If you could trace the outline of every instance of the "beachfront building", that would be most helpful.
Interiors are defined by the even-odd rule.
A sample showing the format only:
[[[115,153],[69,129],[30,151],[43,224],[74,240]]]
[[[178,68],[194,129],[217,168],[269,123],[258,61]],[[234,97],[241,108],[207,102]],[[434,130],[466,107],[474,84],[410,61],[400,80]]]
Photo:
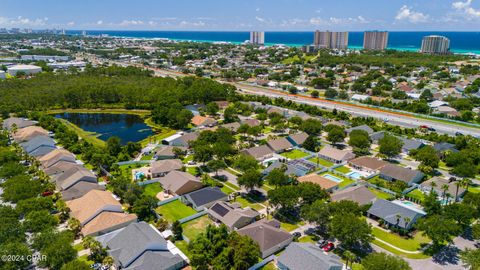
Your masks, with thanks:
[[[322,48],[331,49],[338,49],[342,50],[347,49],[348,45],[348,32],[339,32],[321,31],[317,30],[314,34],[314,47],[322,49]]]
[[[364,32],[364,39],[363,48],[366,50],[385,50],[387,46],[388,40],[388,32],[386,31],[368,31]]]
[[[432,54],[437,54],[441,55],[450,53],[449,49],[450,47],[450,40],[447,38],[443,36],[433,35],[429,35],[431,36],[425,36],[422,41],[421,52],[421,53]]]
[[[263,45],[265,42],[265,33],[260,31],[251,31],[250,34],[250,41],[248,41],[252,44],[259,45]]]

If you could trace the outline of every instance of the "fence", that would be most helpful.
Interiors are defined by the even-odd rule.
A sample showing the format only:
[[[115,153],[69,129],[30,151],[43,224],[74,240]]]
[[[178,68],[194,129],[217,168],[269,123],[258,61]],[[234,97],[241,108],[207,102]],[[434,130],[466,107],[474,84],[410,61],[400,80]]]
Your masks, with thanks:
[[[120,166],[124,165],[128,165],[143,164],[149,164],[153,162],[154,161],[149,160],[145,160],[135,161],[131,160],[129,161],[117,162],[116,164]]]
[[[157,183],[161,180],[158,178],[154,178],[154,179],[143,181],[139,181],[135,182],[138,184],[136,185],[142,186],[154,183]]]
[[[207,214],[207,211],[205,210],[202,211],[187,217],[181,219],[178,221],[182,224],[195,219]]]
[[[380,187],[376,185],[372,184],[368,182],[366,182],[366,185],[369,187],[371,187],[379,190],[392,195],[395,196],[399,195],[398,194],[388,189]]]
[[[248,270],[255,270],[259,269],[275,259],[277,257],[274,255],[272,255],[264,259],[260,262],[250,267]]]
[[[159,206],[161,206],[174,201],[180,198],[180,196],[176,195],[178,196],[175,196],[171,198],[161,201],[156,204]]]

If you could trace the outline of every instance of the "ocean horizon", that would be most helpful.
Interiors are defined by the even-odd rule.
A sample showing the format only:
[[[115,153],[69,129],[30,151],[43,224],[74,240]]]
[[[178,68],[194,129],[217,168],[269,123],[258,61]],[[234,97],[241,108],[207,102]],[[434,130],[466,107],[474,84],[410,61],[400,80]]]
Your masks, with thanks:
[[[234,44],[240,44],[249,39],[249,31],[145,31],[123,30],[86,30],[86,34],[92,36],[107,35],[111,37],[132,38],[157,39],[167,39],[179,41],[208,42],[228,42]],[[421,46],[422,37],[429,35],[441,35],[450,39],[450,49],[453,53],[472,54],[480,54],[480,32],[458,32],[436,31],[389,31],[389,38],[387,48],[396,50],[407,51],[418,51]],[[277,44],[281,44],[293,47],[299,47],[305,45],[312,44],[313,40],[313,31],[292,31],[288,32],[280,31],[265,31],[265,45],[270,46]],[[363,46],[363,32],[349,32],[349,49],[361,49]],[[73,35],[80,35],[82,30],[69,30],[65,33]]]

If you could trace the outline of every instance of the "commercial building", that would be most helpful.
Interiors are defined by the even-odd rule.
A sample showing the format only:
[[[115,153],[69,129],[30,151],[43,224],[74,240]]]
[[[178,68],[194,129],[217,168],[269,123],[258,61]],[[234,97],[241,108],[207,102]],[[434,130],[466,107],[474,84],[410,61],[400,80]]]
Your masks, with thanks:
[[[322,48],[331,49],[339,49],[343,50],[348,48],[348,32],[339,32],[321,31],[317,30],[314,34],[314,47],[322,49]]]
[[[365,50],[385,50],[387,46],[388,42],[388,32],[386,31],[368,31],[364,32],[364,41],[363,46]]]
[[[259,45],[263,45],[265,42],[265,34],[264,32],[256,31],[251,31],[250,34],[250,43],[252,44]]]
[[[422,41],[421,52],[421,53],[432,54],[449,54],[450,40],[443,36],[431,35],[429,36],[425,36]]]
[[[31,75],[39,73],[42,71],[42,68],[38,66],[32,65],[14,65],[16,66],[9,67],[7,70],[7,71],[11,76],[15,76],[19,73],[22,73],[26,75]]]

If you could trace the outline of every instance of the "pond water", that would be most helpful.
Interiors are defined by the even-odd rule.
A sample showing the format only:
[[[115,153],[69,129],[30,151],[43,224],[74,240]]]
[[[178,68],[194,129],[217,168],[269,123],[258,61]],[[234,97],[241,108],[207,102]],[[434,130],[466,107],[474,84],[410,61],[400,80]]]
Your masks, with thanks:
[[[138,142],[154,134],[153,131],[144,121],[140,116],[132,114],[120,114],[98,113],[61,113],[55,115],[55,117],[65,119],[86,131],[93,132],[101,135],[98,138],[105,141],[112,136],[118,136],[121,140],[122,144],[126,144],[128,142]]]

